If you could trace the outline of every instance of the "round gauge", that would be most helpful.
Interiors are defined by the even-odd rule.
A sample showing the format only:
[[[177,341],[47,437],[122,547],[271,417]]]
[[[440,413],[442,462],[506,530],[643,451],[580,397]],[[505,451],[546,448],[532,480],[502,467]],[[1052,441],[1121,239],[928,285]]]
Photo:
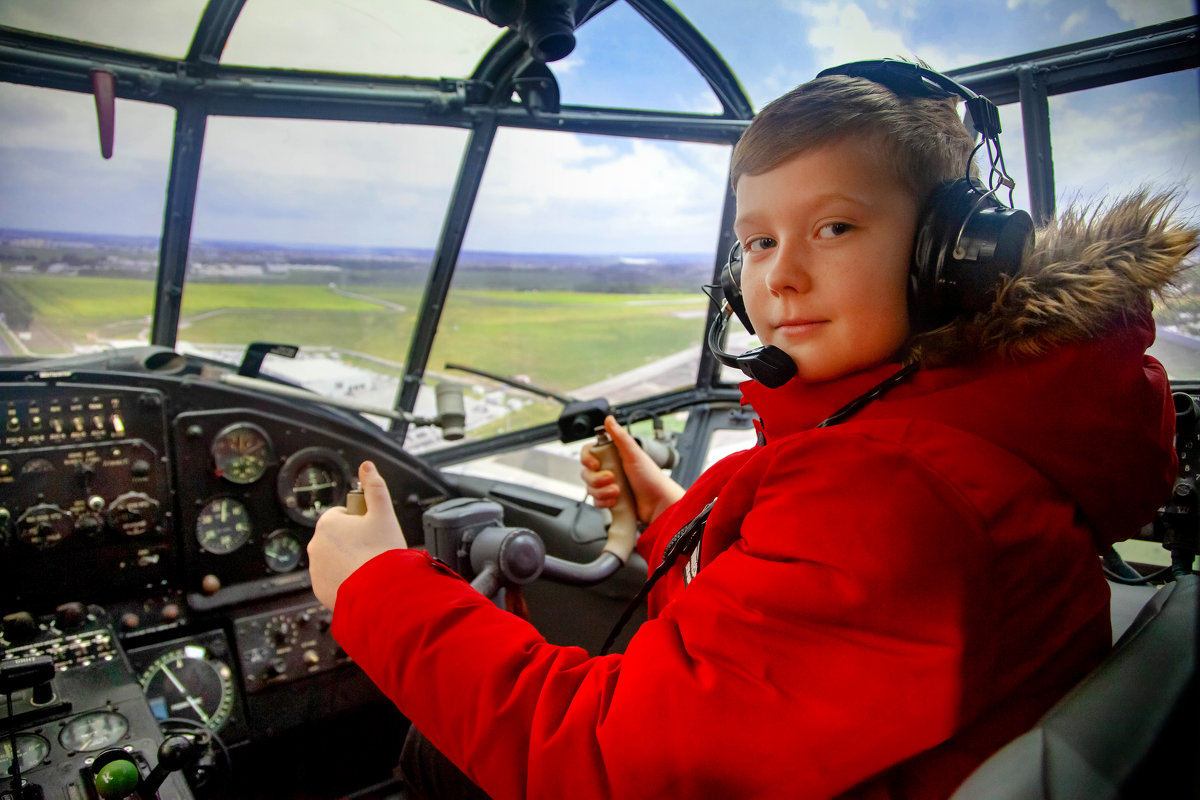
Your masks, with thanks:
[[[29,507],[16,521],[17,537],[20,541],[39,550],[45,550],[57,545],[70,536],[75,530],[73,515],[59,506],[50,504],[40,504]]]
[[[287,529],[279,529],[269,535],[264,545],[264,556],[268,567],[272,572],[283,573],[291,571],[299,565],[303,552],[303,547],[297,537]]]
[[[250,484],[260,479],[275,458],[272,446],[266,433],[258,426],[248,423],[236,423],[221,430],[215,438],[211,446],[211,453],[214,460],[217,475],[235,484]]]
[[[198,644],[192,644],[165,652],[153,661],[141,675],[139,681],[156,718],[181,717],[199,721],[213,731],[218,731],[230,717],[234,703],[233,673],[227,664],[209,656],[208,649]]]
[[[108,515],[111,526],[125,536],[136,537],[157,529],[159,514],[159,502],[142,492],[128,492],[115,498],[108,508]]]
[[[210,500],[201,510],[198,516],[195,530],[197,541],[205,551],[218,555],[224,555],[234,552],[248,541],[252,531],[246,507],[238,500],[223,497]]]
[[[111,746],[125,737],[128,731],[128,721],[122,714],[110,710],[99,710],[80,715],[66,722],[59,733],[59,741],[66,750],[85,752],[103,749]]]
[[[298,451],[288,458],[281,469],[278,481],[278,493],[286,512],[293,520],[310,527],[315,526],[317,519],[328,508],[343,504],[350,484],[350,472],[346,461],[337,453],[326,448],[312,447]]]
[[[22,771],[31,770],[39,765],[49,755],[50,749],[48,741],[42,737],[35,734],[17,734],[15,743],[19,766]],[[10,776],[13,763],[13,744],[8,735],[0,737],[0,776]]]

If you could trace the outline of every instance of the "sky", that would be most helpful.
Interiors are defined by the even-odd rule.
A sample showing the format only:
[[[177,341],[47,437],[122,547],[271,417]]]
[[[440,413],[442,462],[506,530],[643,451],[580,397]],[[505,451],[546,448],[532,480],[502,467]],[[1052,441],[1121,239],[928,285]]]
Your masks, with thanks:
[[[433,247],[467,136],[459,129],[332,122],[214,118],[208,126],[193,233],[197,238],[382,247]],[[943,71],[1194,14],[1193,0],[763,0],[676,0],[676,5],[724,56],[757,108],[828,66],[852,60],[890,56],[918,57]],[[638,255],[669,252],[710,253],[715,245],[729,156],[728,147],[503,129],[498,136],[464,245],[469,249]],[[100,159],[91,97],[0,83],[0,227],[157,236],[160,232],[174,118],[170,108],[119,100],[114,158]],[[249,0],[223,57],[229,63],[441,76],[467,74],[499,32],[485,22],[422,0]],[[1200,207],[1200,108],[1196,70],[1051,99],[1052,140],[1060,204],[1125,192],[1143,182],[1183,184],[1191,210]],[[552,66],[566,103],[715,113],[718,101],[688,63],[627,5],[620,1],[578,30],[576,51]],[[176,56],[185,52],[203,3],[197,0],[6,0],[0,4],[0,23]],[[1005,156],[1018,185],[1017,204],[1027,206],[1019,109],[1003,107]]]

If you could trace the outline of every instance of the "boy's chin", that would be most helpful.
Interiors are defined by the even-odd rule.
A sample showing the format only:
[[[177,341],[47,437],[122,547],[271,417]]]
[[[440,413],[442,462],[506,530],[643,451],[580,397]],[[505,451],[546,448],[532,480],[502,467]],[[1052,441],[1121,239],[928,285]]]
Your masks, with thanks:
[[[822,383],[836,380],[872,370],[889,363],[887,359],[868,362],[857,362],[851,361],[839,363],[815,361],[793,357],[793,361],[797,364],[797,379],[806,383]]]

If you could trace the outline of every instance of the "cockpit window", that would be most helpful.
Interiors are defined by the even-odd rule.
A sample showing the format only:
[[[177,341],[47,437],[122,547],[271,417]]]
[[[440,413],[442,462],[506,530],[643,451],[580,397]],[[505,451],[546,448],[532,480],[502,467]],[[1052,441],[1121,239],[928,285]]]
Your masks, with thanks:
[[[263,371],[290,378],[320,393],[391,409],[466,135],[461,129],[322,121],[215,118],[209,121],[199,184],[177,348],[238,364],[250,342],[265,341],[300,345],[300,357],[293,361],[271,357]]]
[[[1200,110],[1196,103],[1200,70],[1188,70],[1050,98],[1057,207],[1060,211],[1072,203],[1093,204],[1101,199],[1121,196],[1147,186],[1176,188],[1183,217],[1200,218]],[[1186,283],[1179,295],[1167,298],[1156,307],[1157,340],[1150,353],[1162,361],[1172,380],[1200,380],[1200,279]]]
[[[882,56],[920,58],[936,70],[943,71],[1057,46],[1193,15],[1193,0],[1112,0],[1063,4],[1021,0],[964,4],[946,1],[922,3],[868,3],[796,2],[789,0],[756,0],[753,13],[730,13],[727,3],[710,0],[676,0],[675,5],[714,45],[741,80],[756,109],[829,66]]]
[[[576,47],[569,56],[550,65],[559,83],[562,104],[637,109],[647,109],[719,115],[723,109],[711,89],[692,65],[665,39],[625,3],[615,3],[576,30]]]
[[[468,437],[482,438],[557,419],[564,398],[584,400],[602,397],[615,404],[695,384],[708,301],[699,288],[711,278],[729,157],[729,147],[504,129],[497,134],[429,363],[428,377],[452,379],[467,384]],[[458,364],[507,378],[512,385],[446,367]]]
[[[168,107],[116,100],[114,155],[109,161],[101,157],[94,102],[90,96],[4,83],[0,89],[0,352],[18,355],[70,354],[148,342],[162,225],[162,199],[166,192],[174,114]]]
[[[83,3],[76,0],[5,0],[0,6],[0,25],[40,33],[160,56],[183,57],[187,53],[207,0],[89,0]]]
[[[478,17],[424,0],[342,0],[338,2],[318,2],[314,0],[247,0],[221,57],[224,64],[426,78],[467,77],[503,31]]]

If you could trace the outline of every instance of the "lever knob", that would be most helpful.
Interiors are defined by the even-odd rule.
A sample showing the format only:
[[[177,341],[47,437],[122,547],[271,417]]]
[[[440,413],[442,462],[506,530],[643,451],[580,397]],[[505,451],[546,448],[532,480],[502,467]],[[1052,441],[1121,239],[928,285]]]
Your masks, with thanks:
[[[104,800],[118,800],[126,798],[136,790],[141,777],[138,768],[132,761],[125,759],[115,759],[105,764],[96,771],[94,782],[97,794]]]

